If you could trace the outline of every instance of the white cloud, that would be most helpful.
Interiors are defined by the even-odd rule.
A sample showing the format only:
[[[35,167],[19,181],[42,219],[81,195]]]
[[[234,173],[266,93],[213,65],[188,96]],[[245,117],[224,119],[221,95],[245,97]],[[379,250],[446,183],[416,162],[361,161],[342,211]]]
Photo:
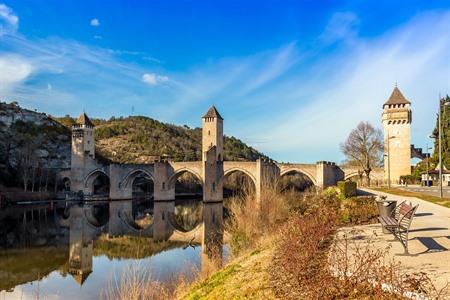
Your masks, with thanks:
[[[350,12],[336,12],[331,18],[323,33],[321,34],[319,38],[322,42],[327,43],[332,43],[341,40],[345,40],[349,41],[356,36],[359,24],[359,19],[354,13]]]
[[[52,86],[49,82],[47,85],[47,90],[50,91],[54,88]]]
[[[90,25],[96,27],[100,26],[100,23],[98,19],[96,18],[95,18],[90,21]]]
[[[161,83],[164,83],[170,80],[169,79],[167,76],[158,75],[154,73],[144,73],[142,77],[142,81],[149,85],[153,86],[157,85]]]
[[[0,36],[7,33],[14,32],[17,30],[19,19],[14,13],[12,9],[5,5],[0,3]]]
[[[422,14],[406,24],[379,37],[368,39],[351,36],[352,43],[347,50],[320,60],[314,64],[315,74],[305,80],[296,77],[297,85],[293,84],[284,96],[285,100],[284,112],[268,120],[255,138],[264,138],[270,141],[259,149],[279,155],[278,159],[283,159],[283,153],[291,160],[338,160],[342,158],[339,147],[351,130],[361,121],[369,121],[377,127],[381,127],[382,104],[388,99],[396,81],[403,93],[412,103],[413,118],[412,129],[412,143],[423,147],[434,124],[438,92],[450,92],[448,83],[449,69],[449,61],[448,25],[450,21],[450,13]],[[275,90],[273,94],[280,93],[284,90]]]
[[[32,72],[32,67],[30,63],[23,58],[18,56],[10,55],[6,55],[4,56],[0,56],[0,91],[10,90],[12,87],[28,78]]]

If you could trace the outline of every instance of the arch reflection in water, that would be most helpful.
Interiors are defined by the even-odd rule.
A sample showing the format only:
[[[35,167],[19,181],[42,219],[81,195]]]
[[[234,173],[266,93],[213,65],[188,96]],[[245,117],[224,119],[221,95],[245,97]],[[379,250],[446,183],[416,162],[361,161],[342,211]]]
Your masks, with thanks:
[[[119,216],[129,216],[133,222],[133,215],[140,214],[146,205],[135,205],[130,199],[125,201],[91,202],[78,203],[66,202],[57,204],[56,215],[52,213],[47,214],[49,222],[45,221],[43,208],[40,221],[36,210],[34,216],[34,222],[31,221],[32,215],[28,210],[27,229],[34,227],[38,230],[30,230],[31,239],[39,241],[39,245],[20,246],[16,245],[6,253],[0,248],[1,283],[0,288],[0,298],[21,296],[32,298],[38,284],[42,296],[57,294],[63,299],[98,298],[101,291],[107,287],[113,277],[120,281],[123,271],[132,264],[138,264],[150,272],[155,280],[169,280],[176,274],[185,277],[192,276],[192,269],[208,270],[219,265],[223,254],[221,250],[223,230],[222,203],[206,204],[207,209],[200,217],[200,223],[192,231],[180,232],[172,225],[176,201],[155,202],[155,218],[161,221],[138,231],[131,230],[129,224],[122,222]],[[21,230],[26,207],[19,207],[14,213],[14,219]],[[41,236],[45,228],[50,226],[49,232],[59,237],[45,239],[45,244],[41,245],[44,241]],[[165,236],[159,243],[151,236],[161,234]],[[51,245],[56,242],[62,246],[57,248]],[[166,229],[157,231],[157,224]],[[109,235],[117,229],[118,235]],[[29,254],[25,257],[14,253]],[[122,225],[115,228],[114,223]],[[58,223],[53,226],[51,220]],[[46,209],[52,211],[49,205]],[[203,249],[198,245],[203,244]]]

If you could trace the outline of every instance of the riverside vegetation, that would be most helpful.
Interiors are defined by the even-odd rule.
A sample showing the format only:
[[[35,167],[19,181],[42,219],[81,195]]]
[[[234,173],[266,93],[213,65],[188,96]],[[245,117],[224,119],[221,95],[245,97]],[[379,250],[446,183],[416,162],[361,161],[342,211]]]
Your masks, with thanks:
[[[439,299],[443,292],[435,289],[430,279],[423,273],[405,273],[397,263],[388,259],[386,250],[375,250],[370,241],[363,245],[354,243],[350,237],[336,237],[336,232],[339,227],[376,222],[377,210],[372,197],[356,197],[344,199],[335,188],[330,188],[319,194],[312,192],[302,194],[292,191],[281,193],[274,187],[265,190],[262,195],[261,203],[257,203],[252,195],[248,193],[236,197],[227,203],[231,216],[226,225],[226,230],[230,235],[230,244],[232,255],[230,261],[214,273],[205,275],[197,271],[197,278],[175,278],[169,282],[157,282],[137,269],[128,272],[124,279],[113,288],[107,289],[106,299],[405,299],[414,292],[430,299]],[[351,256],[349,250],[352,246],[355,254]]]
[[[38,192],[57,191],[58,187],[55,181],[57,170],[70,167],[71,127],[75,122],[75,118],[67,116],[59,118],[22,108],[16,102],[8,103],[0,102],[0,190],[19,188],[26,191]],[[96,159],[104,163],[112,162],[119,163],[148,163],[160,158],[165,158],[177,161],[186,161],[201,160],[201,128],[190,128],[186,125],[180,126],[164,123],[144,116],[132,116],[128,117],[113,117],[108,120],[100,119],[91,119],[96,126]],[[254,160],[268,157],[234,137],[224,136],[224,159],[229,160]]]

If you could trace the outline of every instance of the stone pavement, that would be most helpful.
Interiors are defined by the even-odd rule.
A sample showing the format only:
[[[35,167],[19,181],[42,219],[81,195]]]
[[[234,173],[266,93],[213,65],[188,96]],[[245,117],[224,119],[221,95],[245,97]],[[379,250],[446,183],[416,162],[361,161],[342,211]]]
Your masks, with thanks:
[[[450,280],[450,209],[442,206],[413,197],[399,196],[371,190],[367,189],[361,189],[362,191],[379,195],[386,195],[387,199],[398,200],[397,205],[402,201],[407,200],[413,203],[413,205],[420,204],[411,225],[408,245],[410,256],[401,255],[405,252],[400,242],[394,239],[392,234],[383,234],[381,228],[381,224],[375,224],[351,227],[342,229],[347,233],[351,230],[356,230],[358,236],[358,240],[365,240],[370,239],[374,242],[374,246],[383,249],[391,245],[389,252],[390,257],[401,263],[402,267],[409,272],[426,272],[433,281],[436,287],[440,288],[446,285]],[[450,293],[447,298],[450,299]]]

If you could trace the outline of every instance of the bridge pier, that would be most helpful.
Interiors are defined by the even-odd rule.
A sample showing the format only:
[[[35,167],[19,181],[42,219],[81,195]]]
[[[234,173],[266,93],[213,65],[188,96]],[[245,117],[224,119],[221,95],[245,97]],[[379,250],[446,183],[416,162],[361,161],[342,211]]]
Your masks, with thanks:
[[[272,161],[259,159],[256,162],[256,183],[255,181],[256,187],[255,196],[258,203],[261,201],[262,194],[263,194],[265,189],[275,189],[277,183],[280,176],[280,170],[276,164]]]
[[[127,233],[129,231],[125,226],[124,222],[132,219],[132,200],[118,200],[116,201],[110,201],[109,206],[109,215],[108,230],[108,234],[110,237],[119,236]]]
[[[175,201],[154,201],[153,226],[153,238],[155,242],[165,241],[169,239],[172,234],[174,230],[169,221],[170,215],[174,213],[175,207]]]
[[[209,203],[204,203],[203,210],[203,225],[202,242],[201,265],[202,274],[207,275],[221,267],[222,263],[224,229],[223,224],[223,202],[211,202]]]
[[[319,188],[323,189],[330,186],[336,185],[339,180],[344,180],[344,172],[333,162],[320,161],[316,163],[316,184]]]
[[[175,184],[172,185],[169,181],[172,171],[172,167],[168,162],[164,161],[154,162],[154,202],[161,201],[175,201]]]

